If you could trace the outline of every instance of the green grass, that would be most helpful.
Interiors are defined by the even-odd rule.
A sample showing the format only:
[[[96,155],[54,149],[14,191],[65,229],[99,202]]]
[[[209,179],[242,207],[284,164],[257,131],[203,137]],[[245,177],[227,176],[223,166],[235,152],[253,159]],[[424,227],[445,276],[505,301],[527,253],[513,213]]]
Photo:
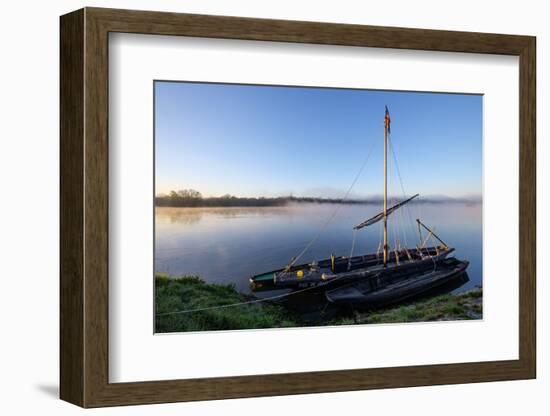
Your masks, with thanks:
[[[197,277],[191,276],[173,278],[163,275],[156,275],[155,282],[156,332],[173,332],[215,330],[225,330],[267,328],[292,327],[301,325],[291,313],[280,306],[264,303],[253,304],[194,312],[162,315],[167,312],[182,311],[227,305],[248,301],[253,299],[236,291],[234,285],[228,285],[208,284]]]
[[[478,319],[482,319],[482,289],[475,289],[464,293],[456,295],[447,294],[434,297],[429,299],[376,311],[355,313],[353,317],[338,318],[328,323],[333,325],[352,324],[389,323],[422,322]]]
[[[173,278],[166,275],[156,274],[155,281],[156,332],[178,332],[292,327],[312,325],[295,313],[281,306],[266,302],[186,313],[171,313],[173,312],[215,307],[249,301],[256,298],[238,292],[233,285],[209,284],[195,276]],[[418,322],[452,320],[478,319],[482,318],[482,289],[476,289],[457,295],[442,295],[412,303],[374,311],[348,313],[313,325],[337,325]]]

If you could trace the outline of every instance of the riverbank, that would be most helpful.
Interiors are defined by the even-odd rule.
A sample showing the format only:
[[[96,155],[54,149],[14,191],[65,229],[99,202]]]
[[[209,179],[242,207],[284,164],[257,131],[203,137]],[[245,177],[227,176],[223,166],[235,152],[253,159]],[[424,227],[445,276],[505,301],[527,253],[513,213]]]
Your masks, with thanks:
[[[360,198],[339,198],[304,196],[300,197],[292,196],[270,197],[239,197],[231,195],[225,195],[217,197],[203,197],[200,192],[193,190],[182,190],[177,192],[173,191],[165,195],[159,195],[155,197],[155,207],[162,207],[196,208],[213,207],[277,207],[286,206],[292,204],[330,204],[363,205],[382,205],[383,199],[379,196],[375,196]],[[478,197],[458,197],[436,196],[429,196],[416,200],[416,203],[430,203],[434,204],[443,203],[452,203],[475,204],[480,203],[481,199]],[[399,200],[400,196],[395,199]]]
[[[426,299],[416,302],[384,309],[373,312],[355,312],[352,317],[338,319],[333,323],[337,325],[354,324],[399,323],[412,322],[448,321],[482,319],[482,288],[477,288],[457,295],[449,294],[441,295]]]
[[[155,288],[156,332],[176,332],[218,330],[250,329],[300,326],[299,318],[280,306],[270,304],[265,302],[248,304],[240,306],[221,307],[255,300],[254,298],[243,294],[236,291],[234,285],[225,285],[209,284],[197,277],[191,276],[174,278],[164,275],[155,275]],[[186,313],[171,313],[176,311],[194,311]]]
[[[156,333],[248,329],[296,327],[313,325],[300,315],[278,304],[263,302],[254,303],[255,297],[239,293],[233,285],[220,285],[207,283],[197,277],[189,276],[174,278],[159,273],[155,278]],[[316,322],[314,326],[383,323],[394,323],[482,319],[482,288],[477,288],[466,293],[441,295],[407,304],[375,311],[348,313],[344,315],[334,316],[326,321]],[[229,306],[243,302],[254,302],[243,305]]]

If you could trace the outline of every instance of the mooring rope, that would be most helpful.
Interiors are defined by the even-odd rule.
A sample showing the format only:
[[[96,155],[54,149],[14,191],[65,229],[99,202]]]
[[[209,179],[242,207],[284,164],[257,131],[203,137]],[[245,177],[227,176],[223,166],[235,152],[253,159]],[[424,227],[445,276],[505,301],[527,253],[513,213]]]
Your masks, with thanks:
[[[158,313],[155,314],[156,317],[163,316],[191,313],[210,310],[220,309],[238,306],[260,303],[270,301],[277,299],[281,299],[289,296],[301,293],[324,286],[332,283],[346,276],[337,276],[337,277],[328,281],[319,284],[315,286],[313,286],[283,294],[265,298],[255,299],[248,301],[224,305],[219,305],[215,306],[177,311]]]

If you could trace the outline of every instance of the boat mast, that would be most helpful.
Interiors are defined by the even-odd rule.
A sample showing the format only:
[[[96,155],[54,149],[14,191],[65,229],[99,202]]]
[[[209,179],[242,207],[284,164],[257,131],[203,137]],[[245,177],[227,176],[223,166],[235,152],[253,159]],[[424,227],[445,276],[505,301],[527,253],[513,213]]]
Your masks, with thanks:
[[[383,213],[383,223],[384,227],[383,236],[383,264],[385,268],[387,266],[388,256],[388,249],[387,226],[387,164],[387,158],[388,136],[388,132],[390,128],[390,119],[389,112],[387,106],[385,106],[384,131],[384,190]]]

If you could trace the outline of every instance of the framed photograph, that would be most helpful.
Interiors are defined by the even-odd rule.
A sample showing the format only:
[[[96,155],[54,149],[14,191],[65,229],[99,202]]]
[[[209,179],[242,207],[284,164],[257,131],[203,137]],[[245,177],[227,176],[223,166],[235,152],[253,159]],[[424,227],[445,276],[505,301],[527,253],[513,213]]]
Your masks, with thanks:
[[[92,407],[523,379],[536,377],[535,288],[535,113],[535,37],[91,8],[61,16],[61,383],[60,398],[83,407]]]

